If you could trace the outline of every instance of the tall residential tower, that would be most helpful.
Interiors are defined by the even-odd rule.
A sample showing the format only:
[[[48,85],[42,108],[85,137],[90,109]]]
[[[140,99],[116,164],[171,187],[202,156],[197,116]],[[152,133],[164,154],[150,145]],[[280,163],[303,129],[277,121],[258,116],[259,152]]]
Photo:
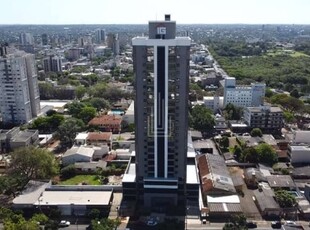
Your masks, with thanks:
[[[149,21],[149,37],[137,37],[132,39],[135,79],[136,96],[135,103],[135,125],[136,129],[135,134],[135,159],[136,177],[135,177],[137,200],[139,204],[148,207],[165,207],[185,204],[186,182],[186,167],[188,135],[188,99],[189,65],[190,48],[191,40],[187,37],[176,37],[176,21],[170,21],[170,15],[166,15],[164,21]],[[130,194],[126,194],[126,184],[123,180],[124,190],[124,197],[130,197]]]
[[[4,124],[21,124],[26,123],[38,115],[40,108],[40,102],[37,76],[34,55],[32,54],[28,54],[22,51],[17,51],[10,53],[8,53],[7,47],[0,47],[0,110]]]

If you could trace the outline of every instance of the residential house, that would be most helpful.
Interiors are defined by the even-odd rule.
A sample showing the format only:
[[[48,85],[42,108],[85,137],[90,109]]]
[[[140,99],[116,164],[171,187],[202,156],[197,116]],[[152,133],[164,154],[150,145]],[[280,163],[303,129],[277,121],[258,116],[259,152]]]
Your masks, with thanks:
[[[62,164],[66,166],[67,165],[73,164],[77,162],[89,162],[92,160],[94,152],[94,149],[82,146],[78,147],[74,147],[76,146],[73,147],[65,152],[65,153],[62,157]]]
[[[93,160],[99,160],[103,158],[109,151],[109,147],[107,146],[99,146],[101,147],[95,146],[73,146],[71,149],[67,150],[65,154],[62,157],[62,164],[65,165],[73,164],[77,162],[90,162]]]
[[[122,119],[120,116],[114,115],[101,115],[103,116],[96,117],[91,120],[88,124],[90,125],[97,126],[103,131],[108,132],[117,133],[121,132],[121,127]]]
[[[98,146],[107,145],[111,150],[112,144],[112,132],[89,132],[87,137],[86,140],[87,144],[90,145]]]
[[[261,213],[263,217],[277,217],[281,216],[282,210],[279,205],[275,200],[274,198],[275,196],[273,190],[269,188],[260,188],[259,190],[255,190],[253,191],[254,197],[254,201]]]
[[[295,186],[294,182],[291,177],[290,175],[269,175],[271,176],[267,176],[266,178],[269,185],[272,189],[282,189],[291,190],[296,187]]]

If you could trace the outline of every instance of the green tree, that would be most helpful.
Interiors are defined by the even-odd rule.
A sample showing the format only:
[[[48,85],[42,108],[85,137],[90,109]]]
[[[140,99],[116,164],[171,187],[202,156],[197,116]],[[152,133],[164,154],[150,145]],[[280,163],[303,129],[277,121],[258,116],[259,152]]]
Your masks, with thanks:
[[[294,88],[296,89],[294,89],[290,92],[290,96],[292,97],[299,98],[300,96],[298,89]]]
[[[85,125],[82,120],[74,118],[70,118],[66,120],[58,127],[57,133],[56,131],[55,137],[59,139],[63,147],[71,147],[73,144],[77,133],[82,131],[85,129]]]
[[[31,221],[35,222],[36,223],[45,224],[47,223],[49,219],[45,214],[41,213],[37,213],[35,214],[31,217]]]
[[[220,141],[220,146],[225,149],[227,149],[229,146],[229,138],[227,136],[223,136]]]
[[[78,101],[74,101],[71,103],[66,105],[69,114],[76,118],[78,118],[78,116],[80,112],[83,108],[87,106],[86,104]]]
[[[283,112],[285,122],[290,123],[296,122],[294,121],[296,120],[294,114],[290,112],[286,111]]]
[[[77,86],[75,89],[75,94],[77,98],[78,99],[82,99],[85,94],[87,91],[87,89],[83,86]]]
[[[239,162],[242,153],[242,149],[237,145],[235,145],[234,148],[233,153],[237,161],[238,160]]]
[[[230,220],[224,225],[223,230],[245,230],[247,229],[246,224],[246,219],[245,215],[241,214],[242,215],[236,215],[232,216]]]
[[[99,83],[93,86],[89,92],[90,95],[94,97],[98,97],[98,98],[102,97],[107,90],[107,88],[108,88],[106,83],[102,82],[100,83]]]
[[[79,113],[77,118],[81,119],[86,124],[93,118],[96,116],[96,109],[93,107],[87,106],[83,108],[82,108],[80,112]]]
[[[100,111],[104,109],[109,109],[111,107],[109,102],[105,99],[96,97],[94,98],[92,98],[84,101],[82,102],[88,103],[93,106],[93,107],[97,109],[97,111]]]
[[[249,147],[244,149],[241,155],[241,161],[245,162],[254,163],[258,163],[259,161],[259,154],[258,154],[256,149],[253,147]]]
[[[120,224],[122,222],[118,218],[114,220],[113,219],[103,218],[105,219],[100,219],[100,221],[96,220],[92,220],[91,222],[92,228],[94,230],[113,230],[117,228]]]
[[[265,143],[260,143],[256,148],[256,150],[259,156],[259,162],[264,163],[270,165],[272,165],[278,161],[277,155],[276,152],[273,147]]]
[[[26,147],[20,148],[11,153],[11,166],[8,175],[14,177],[22,178],[23,182],[22,187],[26,185],[30,179],[49,179],[57,174],[59,170],[59,166],[53,154],[47,150],[38,148],[32,147]]]
[[[206,132],[212,130],[215,124],[214,118],[212,112],[204,106],[202,105],[197,105],[192,109],[191,114],[191,120],[193,128],[202,132]]]
[[[226,119],[231,120],[240,120],[242,116],[243,112],[242,108],[234,105],[230,103],[229,104],[228,103],[224,109],[224,115]]]
[[[294,207],[295,203],[296,205],[296,200],[294,196],[289,193],[285,190],[277,190],[279,191],[275,191],[275,197],[279,205],[283,208],[287,208]]]
[[[88,217],[92,219],[93,220],[99,219],[100,217],[100,210],[98,209],[91,209],[89,213],[88,212]]]
[[[64,179],[70,178],[75,176],[76,174],[76,169],[74,164],[71,164],[67,166],[62,168],[60,172],[61,173],[61,177]]]
[[[270,88],[266,88],[265,96],[268,98],[271,98],[274,94]]]
[[[263,134],[260,128],[256,128],[252,129],[251,133],[250,133],[252,137],[262,137]]]

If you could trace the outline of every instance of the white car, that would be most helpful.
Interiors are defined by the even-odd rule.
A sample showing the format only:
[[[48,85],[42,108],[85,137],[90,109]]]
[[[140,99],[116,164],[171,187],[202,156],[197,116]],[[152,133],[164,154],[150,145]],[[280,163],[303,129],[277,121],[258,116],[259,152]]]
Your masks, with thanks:
[[[149,226],[153,226],[157,225],[157,221],[152,219],[148,220],[146,224]]]
[[[70,226],[70,222],[65,220],[61,220],[59,224],[60,227],[66,227]]]
[[[296,226],[296,222],[289,220],[287,221],[285,221],[284,225],[289,226]]]

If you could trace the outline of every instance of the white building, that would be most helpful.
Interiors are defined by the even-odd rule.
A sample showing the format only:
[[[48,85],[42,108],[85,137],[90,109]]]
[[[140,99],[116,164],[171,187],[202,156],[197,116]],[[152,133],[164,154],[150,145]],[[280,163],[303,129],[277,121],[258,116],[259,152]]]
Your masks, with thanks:
[[[0,109],[4,123],[21,124],[26,123],[38,115],[40,111],[40,102],[38,84],[34,55],[26,53],[22,51],[14,51],[11,53],[7,53],[6,47],[0,47]]]
[[[68,150],[67,150],[65,154],[63,155],[62,160],[63,165],[68,165],[73,164],[77,162],[90,162],[94,159],[95,160],[100,160],[104,155],[108,153],[110,147],[106,146],[96,147],[91,147],[81,146],[79,147],[75,146]]]
[[[203,97],[203,102],[205,106],[214,112],[223,107],[223,97],[215,96],[207,96]]]
[[[122,119],[128,123],[126,124],[134,124],[134,102],[133,100],[125,113],[126,114],[122,116]]]
[[[300,143],[306,144],[310,144],[310,131],[295,131],[293,137],[293,143],[297,144]]]
[[[292,145],[290,146],[288,151],[291,157],[291,162],[292,164],[297,163],[310,163],[310,147],[305,145]]]
[[[250,86],[236,86],[236,79],[233,77],[226,77],[224,80],[224,106],[225,106],[230,103],[236,106],[242,107],[257,106],[263,105],[265,93],[265,89],[266,85],[263,83],[253,83],[252,82]]]

